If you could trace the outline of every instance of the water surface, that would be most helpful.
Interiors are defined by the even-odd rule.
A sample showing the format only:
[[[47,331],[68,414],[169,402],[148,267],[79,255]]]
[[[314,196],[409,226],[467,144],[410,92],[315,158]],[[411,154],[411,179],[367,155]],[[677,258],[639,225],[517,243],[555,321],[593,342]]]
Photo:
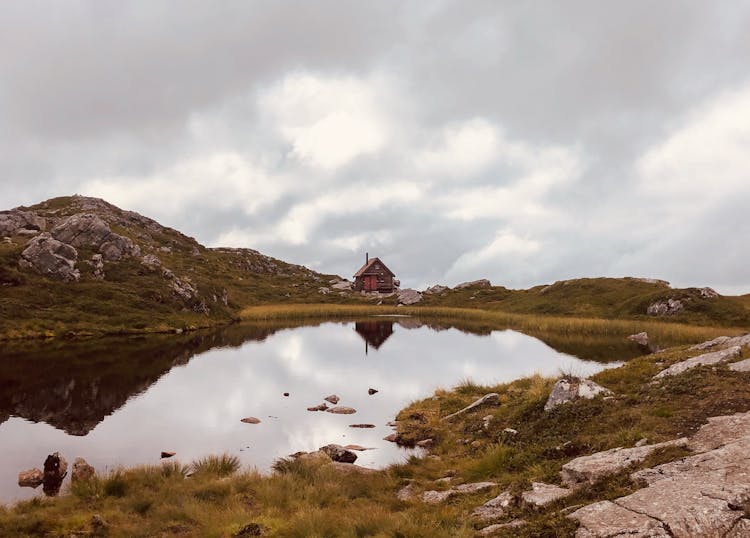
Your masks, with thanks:
[[[471,332],[443,326],[426,325],[413,318],[372,318],[360,321],[288,328],[240,325],[213,332],[187,335],[36,344],[2,350],[0,365],[0,501],[10,501],[40,494],[40,490],[17,487],[17,472],[42,465],[47,455],[58,450],[71,464],[74,457],[83,457],[100,471],[123,466],[159,462],[160,451],[174,451],[183,463],[209,454],[226,453],[237,455],[245,465],[267,470],[275,459],[298,451],[310,451],[329,443],[356,444],[375,449],[359,453],[358,464],[378,468],[404,459],[409,453],[381,439],[393,431],[386,425],[409,401],[429,396],[438,387],[448,388],[467,378],[481,384],[505,382],[536,373],[555,376],[562,370],[588,376],[607,365],[558,351],[538,339],[511,330]],[[340,404],[358,409],[355,415],[339,415],[305,410],[333,392],[341,398]],[[250,425],[239,422],[245,416],[259,417],[261,424]],[[375,423],[374,429],[350,429],[353,423]],[[369,396],[370,387],[379,391]]]

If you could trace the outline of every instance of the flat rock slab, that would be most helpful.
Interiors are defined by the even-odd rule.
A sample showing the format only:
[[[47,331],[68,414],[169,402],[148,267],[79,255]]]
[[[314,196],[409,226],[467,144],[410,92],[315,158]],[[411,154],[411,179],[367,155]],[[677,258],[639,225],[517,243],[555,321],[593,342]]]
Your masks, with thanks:
[[[472,516],[480,520],[488,520],[497,519],[504,516],[507,510],[513,502],[514,498],[509,492],[504,492],[492,499],[491,499],[484,504],[474,509],[472,513]]]
[[[597,538],[601,537],[614,538],[655,538],[670,537],[671,535],[660,521],[646,515],[634,512],[609,501],[602,501],[581,508],[566,517],[579,522],[580,526],[576,533],[576,538]]]
[[[654,376],[654,380],[681,374],[693,368],[701,366],[717,365],[731,360],[740,356],[741,352],[741,347],[737,346],[733,346],[726,349],[714,352],[703,354],[674,364]]]
[[[750,437],[750,412],[708,418],[708,423],[700,428],[696,434],[691,437],[688,443],[688,447],[695,452],[703,452],[715,449],[727,444],[741,439],[745,437]]]
[[[490,393],[478,399],[469,405],[462,409],[443,418],[443,420],[449,420],[473,410],[484,405],[498,405],[500,400],[499,394],[495,393]]]
[[[746,359],[744,360],[729,364],[729,369],[733,371],[740,372],[750,372],[750,359]]]
[[[522,500],[528,504],[537,507],[542,507],[564,497],[568,496],[571,492],[570,489],[543,483],[534,482],[532,485],[532,491],[522,492]]]
[[[482,537],[489,536],[494,536],[501,532],[504,533],[510,529],[522,527],[522,526],[526,525],[526,521],[517,519],[510,522],[501,524],[494,524],[484,528],[480,530],[477,534]]]
[[[357,412],[354,408],[342,406],[336,406],[338,407],[333,407],[326,410],[326,412],[336,414],[353,414]]]
[[[563,465],[561,472],[562,481],[566,486],[573,487],[583,484],[593,484],[605,477],[619,472],[643,460],[658,449],[673,446],[685,446],[689,440],[684,438],[677,440],[631,448],[617,448],[577,458]]]

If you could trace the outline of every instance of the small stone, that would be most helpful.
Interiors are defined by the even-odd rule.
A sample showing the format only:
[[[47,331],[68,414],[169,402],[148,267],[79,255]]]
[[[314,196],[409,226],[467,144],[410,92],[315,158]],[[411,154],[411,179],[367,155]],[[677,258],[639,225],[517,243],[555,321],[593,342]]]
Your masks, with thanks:
[[[502,432],[511,435],[517,435],[518,433],[519,432],[515,429],[511,428],[505,428]]]
[[[253,417],[246,417],[242,419],[241,418],[241,422],[249,424],[258,424],[261,422],[259,418]]]
[[[283,395],[283,396],[288,397],[290,394],[288,392],[284,392]]]
[[[440,491],[433,491],[425,491],[422,495],[422,501],[427,504],[438,504],[444,502],[455,494],[452,490]]]
[[[383,438],[383,440],[390,442],[397,442],[399,438],[398,434],[397,433],[393,433]]]
[[[560,405],[582,399],[591,399],[598,395],[606,396],[612,394],[611,391],[588,379],[583,379],[575,377],[564,377],[556,382],[543,409],[548,411]]]
[[[337,395],[333,394],[324,398],[324,400],[334,405],[336,405],[340,400],[340,399]]]
[[[324,403],[317,406],[309,407],[306,409],[309,411],[314,411],[312,412],[319,411],[325,411],[328,409],[328,405]]]
[[[161,459],[170,458],[176,455],[176,452],[162,451],[161,454]]]
[[[472,516],[481,520],[485,520],[496,519],[502,517],[513,502],[513,496],[508,492],[504,492],[496,497],[488,501],[483,505],[478,507],[472,512]]]
[[[372,388],[369,388],[368,390],[368,394],[371,395],[373,395],[380,391],[377,390]]]
[[[339,414],[353,414],[357,412],[354,408],[342,406],[338,406],[336,407],[330,408],[326,410],[328,413]]]
[[[371,428],[375,428],[375,425],[373,424],[352,424],[348,426],[352,428],[363,428],[367,429]]]
[[[42,484],[44,476],[43,472],[37,468],[20,472],[18,476],[18,485],[22,487],[30,487],[35,488]]]
[[[430,438],[428,439],[421,440],[416,443],[416,447],[417,446],[421,448],[428,448],[433,446],[434,444],[434,440]]]

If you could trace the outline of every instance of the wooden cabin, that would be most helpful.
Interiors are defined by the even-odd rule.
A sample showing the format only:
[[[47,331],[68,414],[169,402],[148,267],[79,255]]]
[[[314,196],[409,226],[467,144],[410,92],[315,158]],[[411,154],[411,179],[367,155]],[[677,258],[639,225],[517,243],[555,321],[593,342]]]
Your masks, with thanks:
[[[366,254],[366,263],[354,274],[354,290],[359,291],[389,293],[394,292],[399,283],[395,278],[395,274],[377,257],[370,259],[368,254]]]

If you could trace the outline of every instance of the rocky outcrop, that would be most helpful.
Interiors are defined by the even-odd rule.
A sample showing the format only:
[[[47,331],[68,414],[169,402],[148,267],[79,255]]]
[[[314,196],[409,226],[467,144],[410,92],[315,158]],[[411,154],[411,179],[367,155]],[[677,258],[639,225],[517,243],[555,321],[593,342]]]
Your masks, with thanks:
[[[398,290],[397,295],[397,299],[399,304],[406,305],[410,305],[418,303],[422,300],[422,294],[414,289],[407,288],[407,289]]]
[[[79,248],[86,247],[98,250],[107,261],[118,261],[125,257],[140,255],[140,249],[131,239],[112,232],[108,224],[98,216],[94,214],[74,214],[52,229],[50,234],[57,240]]]
[[[574,377],[564,377],[556,382],[543,409],[547,412],[560,405],[581,399],[591,399],[599,395],[612,395],[611,391],[588,379],[582,379]]]
[[[563,484],[569,487],[576,487],[586,484],[593,484],[606,477],[617,473],[629,467],[642,461],[656,450],[672,446],[683,446],[687,445],[687,439],[679,439],[673,441],[637,447],[627,448],[620,447],[586,456],[579,457],[567,463],[562,466],[561,475]]]
[[[704,351],[705,350],[710,349],[721,346],[727,343],[731,338],[728,336],[720,336],[716,338],[696,345],[695,345],[690,348],[692,350]]]
[[[54,238],[49,233],[45,232],[31,239],[21,254],[20,266],[24,268],[30,268],[46,276],[63,281],[79,281],[81,272],[75,267],[78,259],[78,253],[75,248]]]
[[[464,414],[475,409],[485,405],[495,405],[499,404],[500,399],[499,394],[495,393],[490,393],[475,401],[471,404],[458,411],[447,416],[442,418],[445,420],[450,420],[456,417]]]
[[[492,286],[490,281],[487,279],[481,279],[479,280],[464,282],[456,285],[453,289],[458,290],[471,287],[489,288]]]
[[[609,501],[603,501],[580,508],[568,516],[579,522],[580,526],[576,533],[576,538],[659,538],[667,538],[672,536],[662,522],[644,514],[634,512]]]
[[[701,366],[715,365],[730,361],[732,359],[740,356],[742,349],[738,346],[734,346],[723,350],[704,354],[674,364],[658,373],[654,377],[655,380],[683,373],[693,368]]]
[[[423,294],[439,294],[450,290],[450,288],[446,286],[442,285],[434,285],[424,290]]]
[[[17,209],[0,211],[0,235],[10,236],[17,235],[27,235],[28,232],[37,233],[46,229],[46,219],[31,212]]]
[[[682,300],[674,298],[669,298],[654,302],[647,307],[646,314],[653,316],[670,316],[675,315],[683,311],[685,307],[684,303]]]

